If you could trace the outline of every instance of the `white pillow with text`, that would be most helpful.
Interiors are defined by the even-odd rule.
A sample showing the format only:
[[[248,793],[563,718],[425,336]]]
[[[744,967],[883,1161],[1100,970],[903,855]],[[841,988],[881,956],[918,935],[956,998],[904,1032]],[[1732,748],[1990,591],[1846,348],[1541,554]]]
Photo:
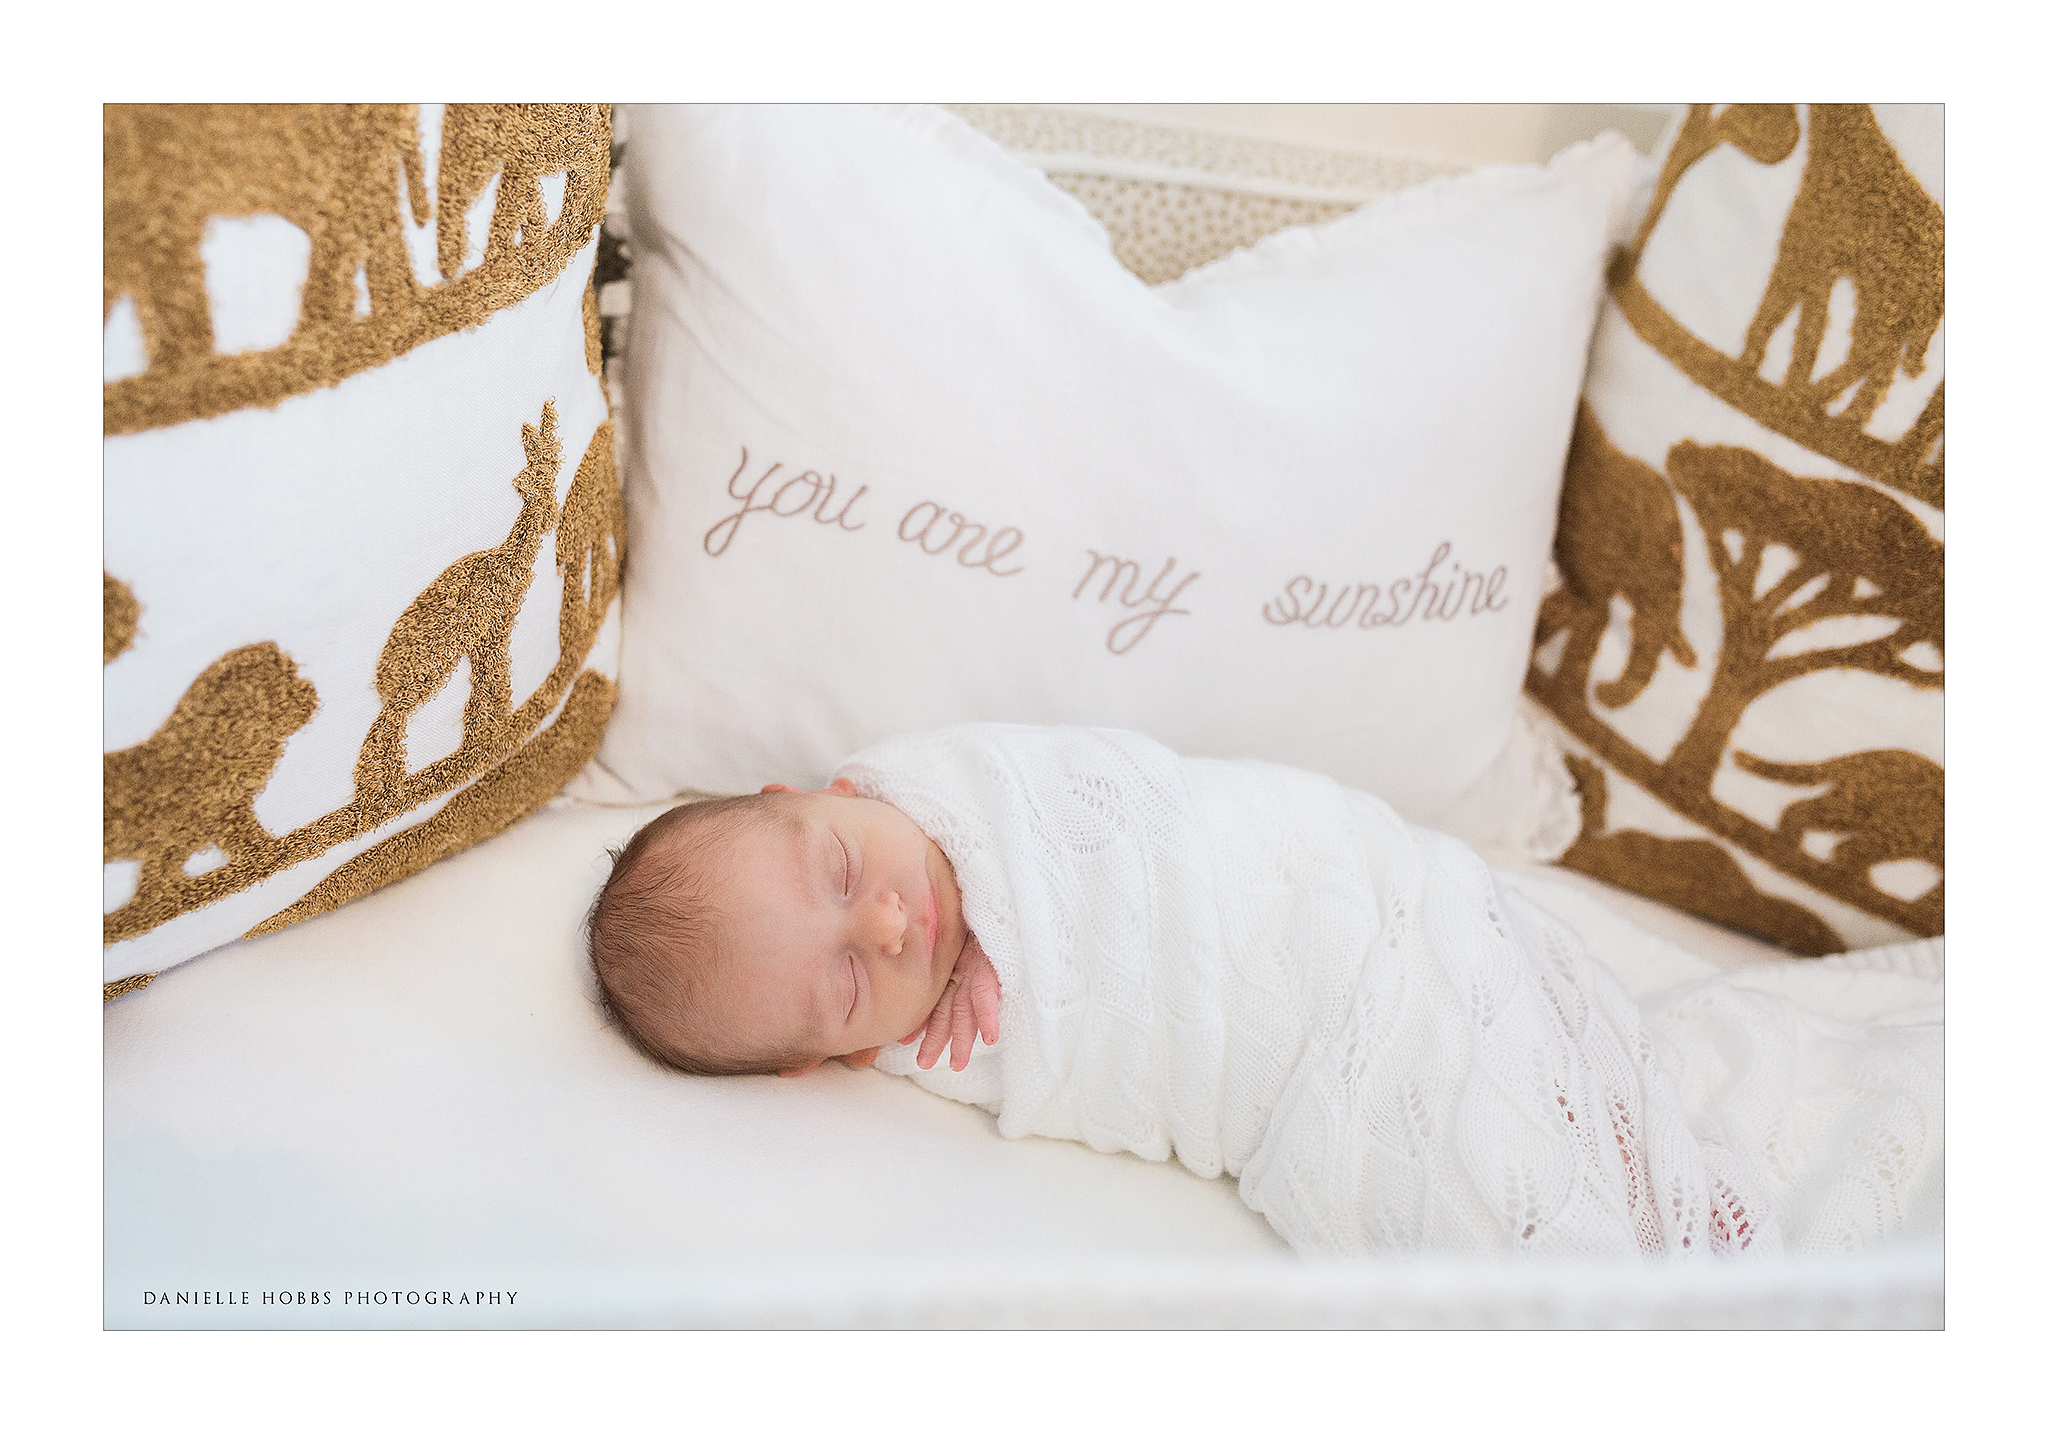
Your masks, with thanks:
[[[1449,811],[1508,743],[1543,587],[1562,470],[1603,276],[1639,163],[1626,141],[1608,134],[1540,166],[1497,166],[1421,185],[1324,225],[1285,230],[1163,285],[1149,287],[1119,265],[1098,222],[1033,169],[938,108],[735,106],[638,109],[625,181],[636,257],[625,487],[633,554],[625,580],[620,700],[598,759],[569,790],[594,801],[823,781],[849,753],[889,735],[976,719],[1136,728],[1188,755],[1261,758],[1324,771],[1426,822]]]

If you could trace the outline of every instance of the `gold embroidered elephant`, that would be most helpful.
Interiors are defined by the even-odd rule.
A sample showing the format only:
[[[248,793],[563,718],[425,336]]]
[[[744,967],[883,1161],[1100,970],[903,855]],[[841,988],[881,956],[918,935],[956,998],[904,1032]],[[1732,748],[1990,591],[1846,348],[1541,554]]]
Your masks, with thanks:
[[[1574,755],[1565,759],[1579,789],[1582,816],[1580,837],[1559,859],[1562,865],[1712,920],[1760,934],[1791,949],[1816,955],[1840,951],[1844,943],[1825,921],[1801,905],[1760,891],[1735,859],[1719,844],[1703,838],[1668,839],[1635,829],[1607,832],[1608,791],[1606,775],[1596,763]]]
[[[214,217],[281,216],[304,231],[312,243],[296,333],[344,329],[357,321],[355,275],[364,271],[373,312],[410,302],[416,288],[402,238],[398,201],[402,185],[418,220],[428,215],[415,105],[221,105],[107,106],[104,121],[104,316],[124,294],[134,300],[151,371],[187,366],[211,357],[214,345],[201,244]]]
[[[1565,584],[1546,598],[1539,611],[1535,642],[1539,647],[1561,629],[1571,632],[1554,680],[1562,700],[1582,703],[1588,674],[1608,621],[1610,599],[1621,595],[1632,608],[1630,652],[1624,672],[1595,689],[1598,701],[1611,708],[1625,705],[1641,694],[1653,677],[1660,655],[1668,650],[1681,665],[1692,667],[1697,659],[1679,624],[1683,589],[1683,534],[1675,499],[1659,473],[1612,445],[1589,407],[1582,402],[1566,466],[1555,555]]]
[[[1866,875],[1871,867],[1887,862],[1917,858],[1939,868],[1944,865],[1944,768],[1910,751],[1888,749],[1857,752],[1810,764],[1770,762],[1740,751],[1731,754],[1735,765],[1756,776],[1796,786],[1827,785],[1827,791],[1788,804],[1776,828],[1788,840],[1798,844],[1810,833],[1846,834],[1825,859],[1832,865]]]

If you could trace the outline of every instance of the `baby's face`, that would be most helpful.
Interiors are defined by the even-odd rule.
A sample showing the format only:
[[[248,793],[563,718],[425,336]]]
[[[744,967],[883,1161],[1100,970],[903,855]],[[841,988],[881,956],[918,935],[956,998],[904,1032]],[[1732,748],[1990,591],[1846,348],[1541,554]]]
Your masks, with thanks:
[[[800,793],[778,786],[796,814],[794,829],[780,822],[748,824],[727,841],[712,877],[724,952],[715,997],[720,1017],[748,1048],[803,1050],[823,1059],[886,1045],[917,1031],[940,998],[968,939],[957,882],[946,855],[906,815],[882,801],[860,798],[843,778],[822,792]]]

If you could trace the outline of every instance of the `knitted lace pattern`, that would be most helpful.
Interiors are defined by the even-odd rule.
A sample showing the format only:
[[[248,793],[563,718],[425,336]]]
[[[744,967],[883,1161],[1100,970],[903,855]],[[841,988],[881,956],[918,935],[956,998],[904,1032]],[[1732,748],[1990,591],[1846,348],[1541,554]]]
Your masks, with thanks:
[[[909,1048],[890,1048],[881,1068],[995,1112],[1002,1135],[1060,1137],[1238,1179],[1241,1197],[1299,1251],[1340,1253],[1440,1250],[1688,1258],[1785,1245],[1760,1170],[1707,1120],[1696,1131],[1637,1004],[1564,924],[1494,882],[1486,865],[1463,843],[1404,823],[1385,803],[1314,774],[1263,763],[1184,759],[1135,732],[977,724],[880,743],[841,767],[858,791],[901,808],[945,850],[961,883],[966,917],[1003,982],[1002,1040],[976,1050],[965,1071],[917,1071]]]

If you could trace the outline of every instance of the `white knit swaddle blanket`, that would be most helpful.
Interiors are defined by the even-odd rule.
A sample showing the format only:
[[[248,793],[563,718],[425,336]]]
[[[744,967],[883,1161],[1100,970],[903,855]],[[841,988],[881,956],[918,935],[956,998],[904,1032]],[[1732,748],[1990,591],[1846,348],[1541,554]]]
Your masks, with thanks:
[[[960,881],[966,918],[1002,980],[1002,1038],[959,1071],[915,1069],[912,1047],[885,1050],[880,1068],[995,1112],[1003,1136],[1055,1136],[1238,1178],[1241,1197],[1298,1250],[1337,1253],[1425,1249],[1684,1256],[1784,1246],[1769,1173],[1756,1152],[1733,1149],[1715,1131],[1709,1089],[1691,1120],[1635,1002],[1563,924],[1509,890],[1459,841],[1403,823],[1383,802],[1313,774],[1262,763],[1183,759],[1144,736],[1115,730],[974,725],[880,743],[840,768],[860,793],[897,805],[945,850]]]

